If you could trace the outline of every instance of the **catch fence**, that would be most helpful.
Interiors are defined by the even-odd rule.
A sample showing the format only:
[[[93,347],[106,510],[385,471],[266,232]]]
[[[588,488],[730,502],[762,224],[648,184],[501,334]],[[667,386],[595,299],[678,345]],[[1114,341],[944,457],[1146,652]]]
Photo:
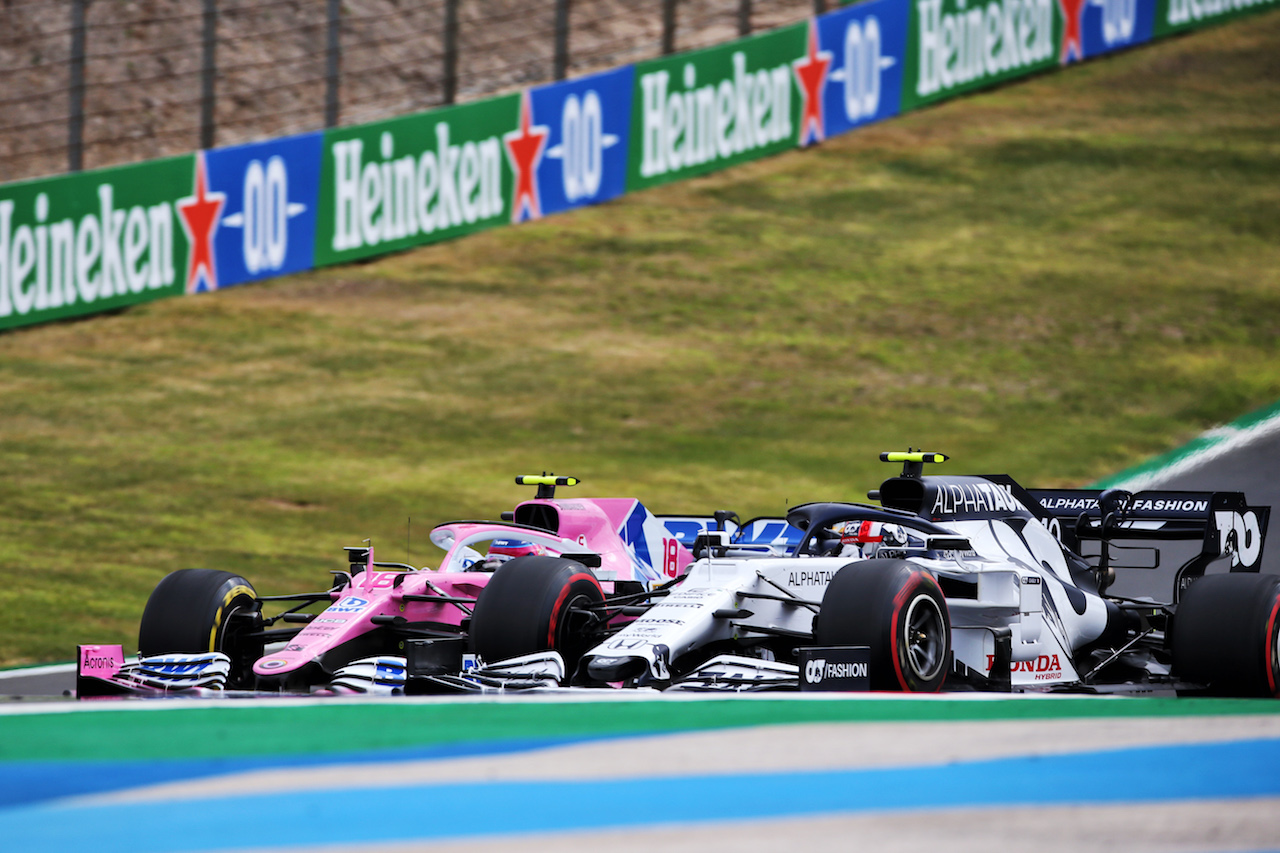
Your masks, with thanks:
[[[710,45],[821,14],[832,0],[498,0],[0,0],[0,182],[158,158],[183,152],[377,120]]]

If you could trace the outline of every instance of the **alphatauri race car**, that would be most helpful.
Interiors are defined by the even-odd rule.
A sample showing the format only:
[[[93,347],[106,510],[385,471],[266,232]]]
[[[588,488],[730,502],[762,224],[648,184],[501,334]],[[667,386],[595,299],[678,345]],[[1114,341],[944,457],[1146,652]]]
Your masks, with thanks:
[[[347,570],[332,572],[334,583],[322,592],[261,596],[247,578],[230,571],[185,568],[167,575],[151,594],[141,617],[137,661],[125,661],[122,646],[80,646],[78,695],[215,690],[373,692],[402,692],[411,663],[414,674],[448,676],[473,656],[467,649],[478,598],[500,569],[510,563],[523,578],[518,602],[498,600],[482,609],[479,626],[492,636],[492,622],[505,620],[504,607],[537,615],[520,625],[528,634],[502,632],[498,644],[483,647],[491,661],[520,646],[556,648],[571,656],[581,656],[587,639],[627,620],[621,608],[681,576],[693,558],[681,541],[693,541],[699,531],[726,523],[713,517],[656,517],[636,498],[557,498],[555,488],[577,485],[577,478],[545,475],[516,477],[517,484],[538,486],[537,495],[495,521],[457,521],[434,527],[429,539],[445,552],[436,568],[375,561],[372,546],[349,547]],[[611,609],[591,609],[602,602]]]
[[[609,599],[592,583],[590,569],[563,559],[518,558],[500,567],[477,599],[469,636],[482,666],[452,683],[461,689],[499,690],[507,683],[693,690],[835,689],[928,692],[941,690],[1207,693],[1274,697],[1280,694],[1280,576],[1258,573],[1271,508],[1248,505],[1242,493],[1027,490],[1007,476],[924,476],[924,465],[945,461],[943,454],[912,451],[880,455],[904,469],[868,495],[881,505],[837,502],[809,503],[793,508],[772,535],[760,535],[767,522],[698,532],[691,544],[694,559],[677,581],[633,596]],[[1179,542],[1193,554],[1176,569],[1167,597],[1113,595],[1116,573],[1158,566],[1160,555]],[[574,595],[580,617],[557,639],[545,631],[552,603]],[[545,592],[554,564],[575,575],[554,595]]]

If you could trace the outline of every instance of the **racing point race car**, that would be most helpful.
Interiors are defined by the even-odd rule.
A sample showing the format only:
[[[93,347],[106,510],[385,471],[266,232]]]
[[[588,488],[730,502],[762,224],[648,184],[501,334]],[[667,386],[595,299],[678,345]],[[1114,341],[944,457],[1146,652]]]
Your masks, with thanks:
[[[620,608],[681,576],[693,557],[682,543],[718,523],[714,517],[657,517],[632,498],[556,498],[556,488],[577,485],[578,479],[545,475],[516,477],[517,484],[538,486],[537,496],[502,514],[502,521],[457,521],[434,527],[429,539],[444,552],[436,570],[375,561],[372,546],[348,547],[348,571],[335,571],[333,587],[316,593],[260,596],[250,581],[235,572],[188,568],[168,574],[151,593],[140,622],[137,662],[125,662],[120,646],[80,646],[78,696],[133,692],[235,690],[306,692],[318,688],[341,692],[401,692],[413,678],[443,677],[436,690],[449,687],[447,676],[460,670],[474,645],[487,660],[499,660],[521,646],[557,648],[567,655],[627,619]],[[523,635],[497,624],[507,619],[504,609],[512,607],[538,614]],[[503,596],[514,566],[522,599],[513,603]],[[495,597],[485,598],[485,589],[496,581]]]
[[[1195,692],[1247,696],[1280,695],[1280,576],[1258,574],[1270,509],[1248,505],[1240,492],[1028,491],[1006,476],[924,476],[924,464],[945,461],[942,453],[882,453],[881,460],[903,464],[902,472],[868,495],[882,504],[811,503],[793,508],[776,540],[727,530],[700,531],[693,544],[695,560],[674,583],[630,598],[619,611],[632,618],[592,647],[589,633],[561,646],[542,633],[548,605],[536,603],[538,587],[517,558],[499,569],[476,606],[471,629],[479,653],[489,661],[547,650],[560,653],[563,666],[539,670],[546,683],[689,690],[850,689],[925,692],[943,690],[1125,692]],[[1176,543],[1193,555],[1177,569],[1167,601],[1109,593],[1119,570],[1158,567],[1160,554]],[[476,679],[477,690],[502,683]],[[491,646],[490,631],[505,639]]]

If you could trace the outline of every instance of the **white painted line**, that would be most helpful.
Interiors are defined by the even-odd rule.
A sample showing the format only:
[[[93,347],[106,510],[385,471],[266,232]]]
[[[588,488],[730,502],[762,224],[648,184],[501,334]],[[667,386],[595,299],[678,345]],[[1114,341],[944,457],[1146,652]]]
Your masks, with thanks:
[[[73,662],[32,666],[4,670],[0,670],[0,682],[5,679],[57,674],[74,673],[77,665]]]
[[[1202,449],[1174,459],[1166,466],[1116,481],[1112,485],[1134,491],[1156,487],[1169,480],[1202,467],[1215,460],[1280,431],[1280,412],[1268,418],[1243,429],[1229,424],[1215,428],[1204,433],[1201,438],[1213,440],[1212,444]]]
[[[1101,489],[1119,487],[1137,491],[1147,488],[1157,488],[1171,479],[1191,471],[1280,431],[1280,401],[1240,417],[1233,421],[1207,430],[1186,444],[1097,481],[1088,488]]]

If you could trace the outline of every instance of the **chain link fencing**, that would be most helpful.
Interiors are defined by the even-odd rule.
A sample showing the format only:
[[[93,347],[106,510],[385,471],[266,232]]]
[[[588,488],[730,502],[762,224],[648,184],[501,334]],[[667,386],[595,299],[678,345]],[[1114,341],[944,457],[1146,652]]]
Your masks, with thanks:
[[[315,0],[0,0],[0,182],[153,159],[201,148],[236,144],[336,126],[364,123],[632,63],[673,52],[699,48],[804,19],[827,9],[826,0]]]

